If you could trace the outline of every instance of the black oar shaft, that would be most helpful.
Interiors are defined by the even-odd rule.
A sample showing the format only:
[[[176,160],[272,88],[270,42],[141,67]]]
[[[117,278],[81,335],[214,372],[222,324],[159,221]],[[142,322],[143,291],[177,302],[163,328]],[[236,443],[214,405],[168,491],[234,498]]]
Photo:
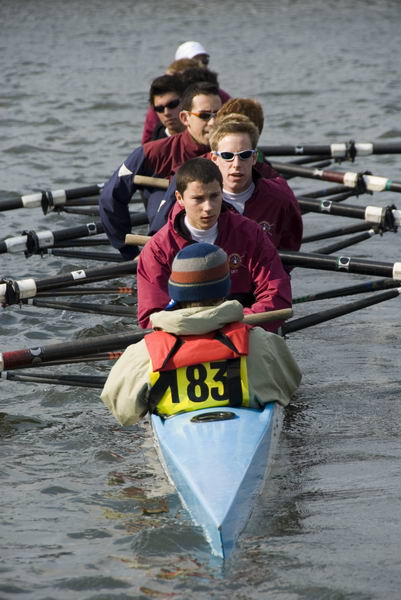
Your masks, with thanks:
[[[42,362],[69,358],[73,357],[89,355],[94,353],[105,352],[123,349],[130,344],[135,343],[141,340],[145,334],[153,330],[142,330],[129,333],[108,335],[87,339],[82,339],[39,347],[6,352],[0,355],[0,370],[6,370],[26,366],[34,366]]]
[[[53,297],[58,296],[68,296],[91,295],[107,295],[111,294],[118,295],[123,295],[127,294],[134,295],[136,291],[131,287],[126,286],[108,287],[96,287],[92,288],[83,286],[81,289],[77,287],[73,289],[54,289],[50,292],[38,292],[36,295],[37,298]]]
[[[104,233],[104,225],[100,222],[92,222],[85,224],[54,231],[50,231],[46,230],[37,232],[33,231],[26,232],[22,235],[9,238],[0,243],[0,253],[11,252],[19,252],[24,251],[30,254],[37,253],[54,246],[53,244],[84,237],[98,235]],[[145,213],[134,213],[130,215],[131,226],[148,224],[148,215]]]
[[[307,243],[340,236],[365,231],[371,228],[371,223],[363,222],[348,227],[344,227],[338,228],[315,234],[303,237],[302,243]]]
[[[67,287],[81,285],[85,283],[91,283],[120,277],[120,276],[136,273],[137,265],[134,261],[126,261],[116,265],[112,265],[95,269],[80,270],[41,280],[28,279],[16,281],[9,281],[6,283],[0,283],[0,304],[5,306],[18,303],[22,299],[35,297],[38,291],[46,291],[63,287]]]
[[[106,315],[127,317],[134,318],[134,312],[133,307],[131,307],[116,305],[94,304],[75,302],[50,301],[39,298],[33,298],[22,301],[26,304],[44,308],[50,308],[58,310],[65,310],[73,312],[81,312],[86,313]]]
[[[306,295],[301,297],[293,298],[292,303],[295,304],[339,297],[358,294],[378,291],[388,289],[400,288],[401,282],[388,278],[371,281],[344,287]]]
[[[101,191],[103,187],[103,184],[97,184],[95,185],[87,186],[66,190],[61,190],[45,191],[21,196],[17,198],[0,201],[0,211],[4,211],[21,208],[33,208],[47,205],[47,207],[51,205],[64,204],[67,200],[98,195]]]
[[[323,254],[331,254],[340,250],[357,244],[368,239],[369,239],[377,233],[374,229],[370,229],[365,232],[352,237],[329,245],[324,247],[319,248],[316,252]]]
[[[283,156],[306,155],[314,154],[317,155],[327,155],[333,158],[353,158],[357,156],[365,156],[375,154],[401,154],[401,143],[365,143],[353,142],[315,145],[305,145],[301,144],[295,145],[271,145],[258,147],[258,149],[268,156]]]
[[[66,250],[60,249],[60,250],[52,248],[48,250],[48,253],[54,256],[72,258],[82,260],[92,260],[106,262],[120,263],[124,262],[124,258],[117,252],[113,253],[97,252],[89,252],[74,250]]]
[[[319,270],[336,271],[340,271],[368,275],[382,277],[390,277],[397,280],[401,280],[401,262],[389,263],[367,260],[343,255],[333,256],[327,256],[323,254],[286,251],[281,250],[279,253],[283,263],[296,267],[310,268]]]
[[[320,312],[287,322],[282,326],[281,330],[284,335],[290,333],[336,318],[376,304],[399,296],[401,292],[400,288],[388,291],[340,306]]]
[[[324,188],[319,190],[308,192],[303,193],[303,196],[307,198],[317,198],[335,195],[344,192],[349,191],[349,188],[343,185],[338,185],[336,186],[332,186],[329,188]]]
[[[74,386],[102,389],[106,380],[106,376],[93,376],[71,375],[46,374],[38,373],[30,373],[26,374],[4,371],[0,373],[0,378],[5,380],[25,382],[44,383],[48,383],[57,385]]]

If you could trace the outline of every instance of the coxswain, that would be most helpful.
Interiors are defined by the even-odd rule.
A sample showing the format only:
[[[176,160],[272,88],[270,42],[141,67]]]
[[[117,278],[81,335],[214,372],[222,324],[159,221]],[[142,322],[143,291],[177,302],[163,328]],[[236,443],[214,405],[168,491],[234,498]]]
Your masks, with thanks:
[[[243,323],[244,312],[241,304],[235,300],[225,300],[230,290],[230,268],[227,255],[220,247],[207,243],[197,243],[186,246],[178,252],[173,261],[168,282],[169,309],[153,313],[150,318],[154,332],[147,335],[139,342],[128,347],[112,368],[101,395],[102,400],[120,424],[127,426],[135,424],[150,411],[166,417],[179,413],[203,409],[208,407],[241,406],[260,410],[266,403],[277,402],[286,407],[301,381],[300,370],[283,338],[258,327],[251,327]]]

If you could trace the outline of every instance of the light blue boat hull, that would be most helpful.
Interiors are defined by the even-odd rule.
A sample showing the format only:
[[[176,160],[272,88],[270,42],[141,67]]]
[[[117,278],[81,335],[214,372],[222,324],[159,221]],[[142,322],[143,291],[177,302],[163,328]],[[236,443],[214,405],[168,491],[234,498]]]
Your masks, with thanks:
[[[201,526],[215,554],[224,558],[230,554],[251,513],[255,498],[260,492],[281,426],[282,407],[275,403],[270,403],[261,411],[249,409],[225,407],[209,409],[181,414],[165,420],[156,415],[152,415],[152,423],[159,454],[167,474],[179,493],[182,501],[195,523]],[[191,422],[192,417],[211,412],[220,412],[225,409],[236,416],[232,419],[208,422]]]

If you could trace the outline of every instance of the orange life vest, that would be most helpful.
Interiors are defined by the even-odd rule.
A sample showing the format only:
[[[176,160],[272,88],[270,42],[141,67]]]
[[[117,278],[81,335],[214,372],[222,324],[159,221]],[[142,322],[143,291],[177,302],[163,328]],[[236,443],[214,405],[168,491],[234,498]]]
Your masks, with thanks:
[[[150,409],[166,416],[181,412],[201,409],[212,406],[232,406],[249,405],[249,395],[246,359],[248,352],[249,327],[243,323],[237,322],[225,326],[221,329],[202,335],[177,336],[163,331],[156,331],[144,337],[152,365],[150,376]]]

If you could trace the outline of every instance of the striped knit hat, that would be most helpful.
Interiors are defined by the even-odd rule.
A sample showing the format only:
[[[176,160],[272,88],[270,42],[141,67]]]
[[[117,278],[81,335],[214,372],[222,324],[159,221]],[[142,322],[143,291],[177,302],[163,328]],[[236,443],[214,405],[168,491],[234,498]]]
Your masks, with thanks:
[[[172,269],[168,284],[168,292],[173,301],[177,302],[200,301],[208,299],[226,298],[230,289],[230,274],[227,256],[224,250],[214,245],[206,243],[194,243],[187,246],[177,253],[172,265]]]

